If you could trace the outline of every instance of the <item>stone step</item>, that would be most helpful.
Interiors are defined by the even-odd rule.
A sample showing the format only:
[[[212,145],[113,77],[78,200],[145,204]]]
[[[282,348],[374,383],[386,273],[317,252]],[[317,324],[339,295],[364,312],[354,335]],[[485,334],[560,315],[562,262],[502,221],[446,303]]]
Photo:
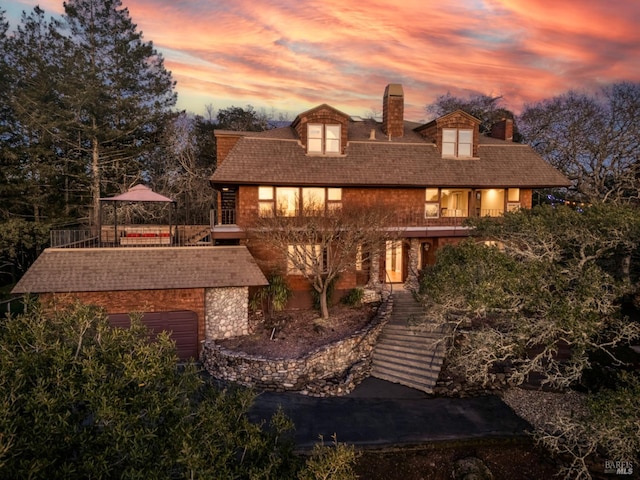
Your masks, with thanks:
[[[400,370],[388,367],[377,366],[372,369],[372,376],[394,383],[400,384],[423,391],[427,393],[433,393],[433,389],[436,384],[439,372],[433,372],[426,375],[422,369],[419,373],[410,371],[406,369]]]
[[[422,305],[416,301],[411,293],[404,291],[394,294],[393,309],[389,323],[385,326],[374,351],[372,361],[372,376],[392,382],[398,383],[430,393],[436,384],[446,351],[444,335],[447,331],[446,326],[425,322],[427,315]]]
[[[448,326],[434,323],[429,323],[413,326],[409,326],[396,323],[394,324],[390,323],[385,326],[384,331],[387,332],[400,335],[413,336],[423,336],[427,337],[433,335],[437,335],[441,336],[449,331]]]
[[[426,356],[422,354],[399,352],[396,350],[382,349],[377,352],[372,364],[380,366],[392,366],[396,368],[411,367],[420,370],[430,370],[433,368],[439,370],[444,359],[444,351],[434,353],[434,355]]]
[[[435,350],[444,349],[444,340],[436,338],[431,338],[427,339],[421,338],[399,337],[393,338],[385,337],[379,339],[376,348],[387,348],[399,351],[405,350],[409,353],[413,353],[427,355]]]

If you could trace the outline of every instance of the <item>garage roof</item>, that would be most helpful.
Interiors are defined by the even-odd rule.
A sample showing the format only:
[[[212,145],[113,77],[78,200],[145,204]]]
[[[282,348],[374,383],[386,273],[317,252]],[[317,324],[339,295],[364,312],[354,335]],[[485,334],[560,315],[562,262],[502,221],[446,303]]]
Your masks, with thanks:
[[[47,293],[174,289],[253,286],[264,285],[268,282],[245,246],[225,246],[221,247],[184,247],[71,249],[49,248],[42,253],[14,288],[11,293]]]

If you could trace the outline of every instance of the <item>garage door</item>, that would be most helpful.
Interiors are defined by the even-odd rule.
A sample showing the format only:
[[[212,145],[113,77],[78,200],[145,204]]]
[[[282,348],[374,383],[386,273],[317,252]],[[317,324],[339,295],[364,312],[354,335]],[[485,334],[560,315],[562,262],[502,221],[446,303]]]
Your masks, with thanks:
[[[197,322],[197,314],[192,311],[174,311],[170,312],[147,312],[143,314],[142,320],[143,324],[156,334],[162,331],[166,331],[170,332],[171,338],[175,343],[178,357],[182,360],[194,359],[198,359]],[[109,320],[110,324],[117,327],[126,328],[130,328],[130,319],[128,314],[109,314]]]

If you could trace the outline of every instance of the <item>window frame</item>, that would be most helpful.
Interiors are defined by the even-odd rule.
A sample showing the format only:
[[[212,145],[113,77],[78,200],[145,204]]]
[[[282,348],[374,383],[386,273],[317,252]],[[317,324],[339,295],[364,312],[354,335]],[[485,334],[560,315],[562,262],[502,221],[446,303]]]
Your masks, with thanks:
[[[308,275],[312,273],[312,266],[314,262],[314,259],[319,259],[322,263],[322,272],[326,271],[327,251],[323,250],[321,244],[289,244],[287,247],[287,275]],[[305,266],[305,270],[301,270],[290,258],[294,255],[299,258],[301,254],[305,257],[303,262]],[[304,249],[300,254],[294,251],[299,247],[303,247]]]
[[[467,128],[442,128],[442,156],[452,158],[473,158],[474,130]],[[468,146],[468,150],[469,154],[460,154],[461,149],[461,145]],[[463,135],[468,135],[471,137],[467,140],[463,141]]]
[[[307,123],[307,154],[314,155],[340,155],[342,151],[342,124],[337,124]]]
[[[342,187],[284,186],[276,186],[260,185],[258,188],[258,216],[264,218],[272,216],[298,217],[306,215],[324,215],[342,208]],[[291,214],[281,215],[278,192],[284,193],[287,190],[295,190],[294,196],[295,200],[295,213],[290,207],[285,210]],[[314,211],[309,211],[307,207],[305,191],[309,193],[313,190],[322,190],[322,208],[318,210],[316,214]]]
[[[425,188],[425,209],[424,211],[425,219],[440,218],[440,188]],[[436,200],[433,200],[433,191],[435,191],[435,196]],[[431,212],[436,214],[428,214]]]

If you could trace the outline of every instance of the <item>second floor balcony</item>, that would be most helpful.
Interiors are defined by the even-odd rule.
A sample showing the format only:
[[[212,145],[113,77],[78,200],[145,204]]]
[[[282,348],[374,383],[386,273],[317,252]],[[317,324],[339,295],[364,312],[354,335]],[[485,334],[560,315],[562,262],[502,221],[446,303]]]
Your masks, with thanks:
[[[423,210],[411,210],[405,209],[400,211],[392,212],[389,216],[388,226],[392,228],[439,227],[462,227],[467,219],[473,217],[501,217],[506,209],[482,209],[478,208],[471,211],[467,210],[442,208],[435,212],[431,212],[427,209]],[[254,226],[258,220],[256,216],[247,215],[243,217],[236,209],[221,209],[212,211],[212,231],[214,235],[218,232],[229,232],[243,233]],[[300,220],[304,216],[298,215],[285,215]]]

